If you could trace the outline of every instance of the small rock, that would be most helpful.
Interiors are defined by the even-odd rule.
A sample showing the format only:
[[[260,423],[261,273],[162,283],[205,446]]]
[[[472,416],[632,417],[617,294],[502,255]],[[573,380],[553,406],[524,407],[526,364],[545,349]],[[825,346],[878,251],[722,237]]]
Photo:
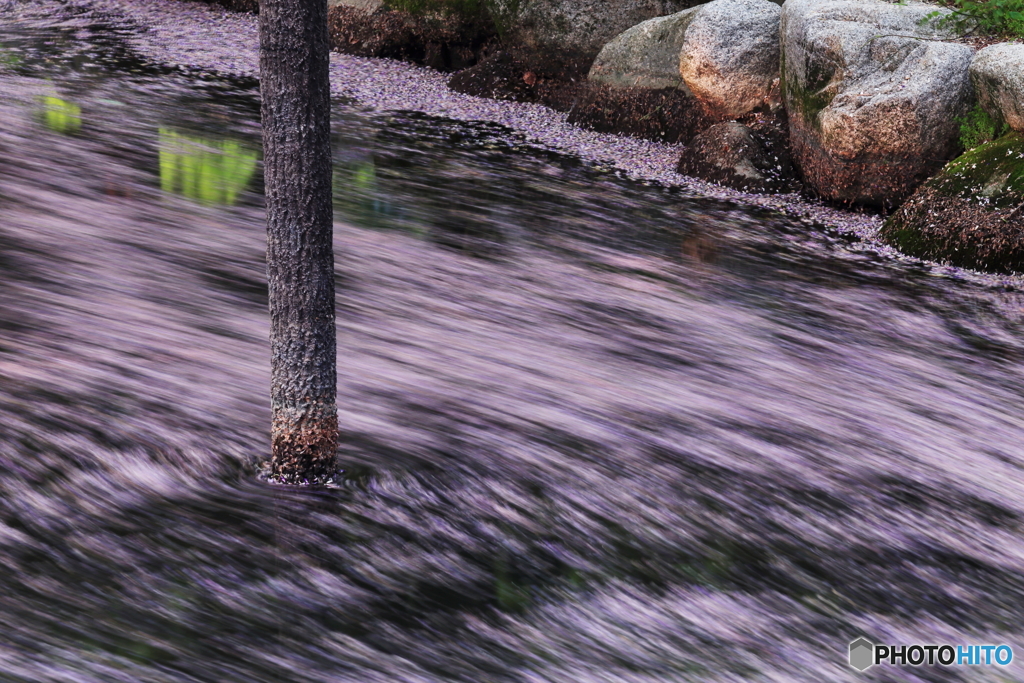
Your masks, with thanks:
[[[683,174],[715,182],[744,191],[777,191],[793,189],[792,169],[785,160],[772,153],[768,141],[747,126],[734,122],[725,122],[714,125],[698,135],[688,144],[679,161],[678,171]]]
[[[449,79],[448,86],[453,91],[475,96],[531,102],[537,100],[538,94],[535,87],[539,79],[536,72],[528,70],[526,63],[513,53],[506,51],[499,51],[469,68],[458,72]]]

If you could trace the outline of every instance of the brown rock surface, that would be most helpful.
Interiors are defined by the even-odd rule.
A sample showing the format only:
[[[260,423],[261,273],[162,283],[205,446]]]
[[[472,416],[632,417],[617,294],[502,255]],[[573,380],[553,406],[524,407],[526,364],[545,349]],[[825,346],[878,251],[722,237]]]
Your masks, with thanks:
[[[671,142],[688,140],[712,123],[687,91],[679,89],[619,88],[590,83],[578,78],[569,77],[557,67],[549,69],[533,60],[531,55],[513,51],[501,51],[476,65],[452,76],[447,84],[453,91],[472,95],[523,102],[541,103],[558,111],[568,112],[568,122],[591,130],[624,134],[647,139]]]
[[[337,52],[359,56],[391,58],[421,64],[444,71],[463,69],[476,63],[494,49],[495,39],[494,29],[479,21],[447,15],[415,16],[403,11],[379,9],[369,12],[347,3],[330,7],[328,14],[331,49]]]
[[[745,125],[734,122],[723,122],[710,127],[696,136],[683,151],[677,170],[682,174],[715,182],[744,191],[778,191],[795,189],[797,185],[789,158],[782,141],[760,133]]]

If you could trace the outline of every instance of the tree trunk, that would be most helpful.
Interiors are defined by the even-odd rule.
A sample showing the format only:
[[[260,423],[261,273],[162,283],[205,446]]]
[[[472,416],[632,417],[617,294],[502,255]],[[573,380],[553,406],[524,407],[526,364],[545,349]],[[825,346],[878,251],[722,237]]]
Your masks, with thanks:
[[[277,480],[296,483],[321,481],[334,475],[338,434],[336,400],[336,346],[332,233],[329,60],[326,0],[260,0],[260,58],[265,181],[268,230],[267,265],[271,322],[272,473]]]

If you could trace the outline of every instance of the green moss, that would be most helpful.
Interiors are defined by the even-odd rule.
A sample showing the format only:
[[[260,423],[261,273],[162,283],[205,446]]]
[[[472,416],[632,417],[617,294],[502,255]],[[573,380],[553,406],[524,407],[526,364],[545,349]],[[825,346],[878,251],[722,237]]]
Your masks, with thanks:
[[[948,164],[938,175],[925,185],[944,196],[967,199],[999,208],[1018,205],[1024,197],[1024,133],[1012,132],[991,142],[975,147]]]
[[[930,12],[923,21],[934,20],[940,28],[950,27],[962,35],[979,34],[996,35],[1008,38],[1024,38],[1024,0],[949,0],[946,4],[954,8],[952,13],[943,15],[941,11]]]
[[[914,215],[911,220],[902,212],[898,212],[889,217],[880,232],[880,236],[884,241],[905,253],[922,258],[941,258],[947,255],[941,245],[935,245],[921,229],[917,223],[921,216]]]
[[[823,90],[816,92],[805,90],[798,91],[799,103],[799,110],[807,123],[817,128],[821,127],[818,118],[818,114],[831,103],[834,95]]]
[[[956,119],[960,133],[960,141],[965,150],[971,150],[983,144],[993,141],[1007,132],[1007,127],[1004,122],[997,121],[990,116],[978,102],[965,116]]]
[[[784,54],[780,64],[780,81],[787,109],[791,111],[795,109],[809,126],[820,129],[818,114],[831,103],[835,95],[827,90],[828,86],[831,81],[833,74],[824,70],[808,67],[806,77],[808,87],[802,87],[793,79],[787,78]]]
[[[513,613],[521,612],[529,607],[531,600],[530,595],[526,587],[520,585],[513,580],[508,564],[500,555],[495,561],[495,596],[499,607],[502,611]]]
[[[2,45],[0,45],[0,69],[5,68],[14,68],[20,65],[22,61],[20,55],[15,52],[4,49]]]

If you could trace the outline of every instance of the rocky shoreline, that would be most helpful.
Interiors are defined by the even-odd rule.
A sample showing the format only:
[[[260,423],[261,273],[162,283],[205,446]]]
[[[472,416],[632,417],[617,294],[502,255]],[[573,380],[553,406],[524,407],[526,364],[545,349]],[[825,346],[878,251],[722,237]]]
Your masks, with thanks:
[[[332,53],[331,84],[334,96],[347,97],[372,110],[414,111],[429,115],[467,121],[482,121],[504,125],[538,148],[576,156],[599,166],[620,171],[630,178],[683,188],[694,194],[766,208],[827,225],[866,239],[875,235],[882,219],[871,212],[849,211],[804,199],[795,193],[768,195],[742,192],[681,175],[676,170],[682,145],[588,130],[567,122],[567,114],[536,103],[491,99],[454,92],[447,85],[450,75],[433,69],[391,59],[368,58]],[[141,0],[72,0],[68,5],[81,14],[74,21],[88,22],[90,16],[126,22],[142,30],[130,34],[132,47],[146,59],[188,72],[217,74],[237,78],[258,78],[258,31],[256,15],[234,12],[200,2]],[[39,6],[58,3],[36,0]]]
[[[367,10],[364,0],[330,0],[335,51],[360,55],[395,56],[455,72],[447,86],[463,94],[543,104],[566,114],[566,122],[591,130],[684,144],[678,167],[680,173],[743,191],[767,192],[794,191],[844,207],[868,207],[900,213],[880,238],[910,254],[988,270],[1024,272],[1024,261],[1013,222],[1024,199],[1024,149],[1007,131],[1024,131],[1024,46],[1012,38],[1024,35],[1024,20],[989,27],[977,36],[958,10],[921,0],[713,0],[697,4],[690,0],[606,0],[600,7],[587,0],[532,0],[515,4],[515,17],[494,54],[462,48],[460,64],[452,63],[457,36],[481,35],[481,28],[457,29],[468,15],[442,9],[456,0],[430,0],[434,13],[399,12],[412,0],[391,0]],[[986,162],[972,183],[944,183],[941,198],[927,182],[949,172],[959,155],[976,150]],[[383,43],[416,42],[432,45],[418,58],[380,47]],[[992,154],[1008,145],[1012,161],[996,163]],[[992,212],[993,203],[1013,207],[1008,216]],[[505,6],[495,0],[478,0],[477,8]],[[372,24],[373,41],[354,35]],[[943,204],[938,224],[931,204]]]
[[[477,97],[455,92],[448,87],[450,74],[396,60],[332,54],[331,79],[333,95],[348,98],[373,111],[414,111],[428,115],[467,121],[484,121],[506,126],[532,146],[578,157],[597,166],[617,171],[632,179],[681,188],[695,196],[709,197],[776,211],[821,229],[828,228],[854,239],[851,250],[880,254],[899,261],[920,262],[877,239],[884,217],[870,211],[842,209],[797,194],[763,194],[741,191],[682,175],[677,170],[683,145],[593,131],[568,123],[569,115],[539,104]],[[35,0],[29,3],[51,13],[68,12],[70,21],[88,22],[93,17],[122,22],[139,30],[130,33],[132,46],[144,59],[188,72],[220,74],[229,77],[256,78],[258,74],[258,31],[256,15],[236,12],[200,2],[159,2],[155,0],[72,0],[64,6],[50,0]],[[930,264],[931,272],[976,281],[985,286],[1024,288],[1024,278],[1013,275],[985,275],[949,265]]]

